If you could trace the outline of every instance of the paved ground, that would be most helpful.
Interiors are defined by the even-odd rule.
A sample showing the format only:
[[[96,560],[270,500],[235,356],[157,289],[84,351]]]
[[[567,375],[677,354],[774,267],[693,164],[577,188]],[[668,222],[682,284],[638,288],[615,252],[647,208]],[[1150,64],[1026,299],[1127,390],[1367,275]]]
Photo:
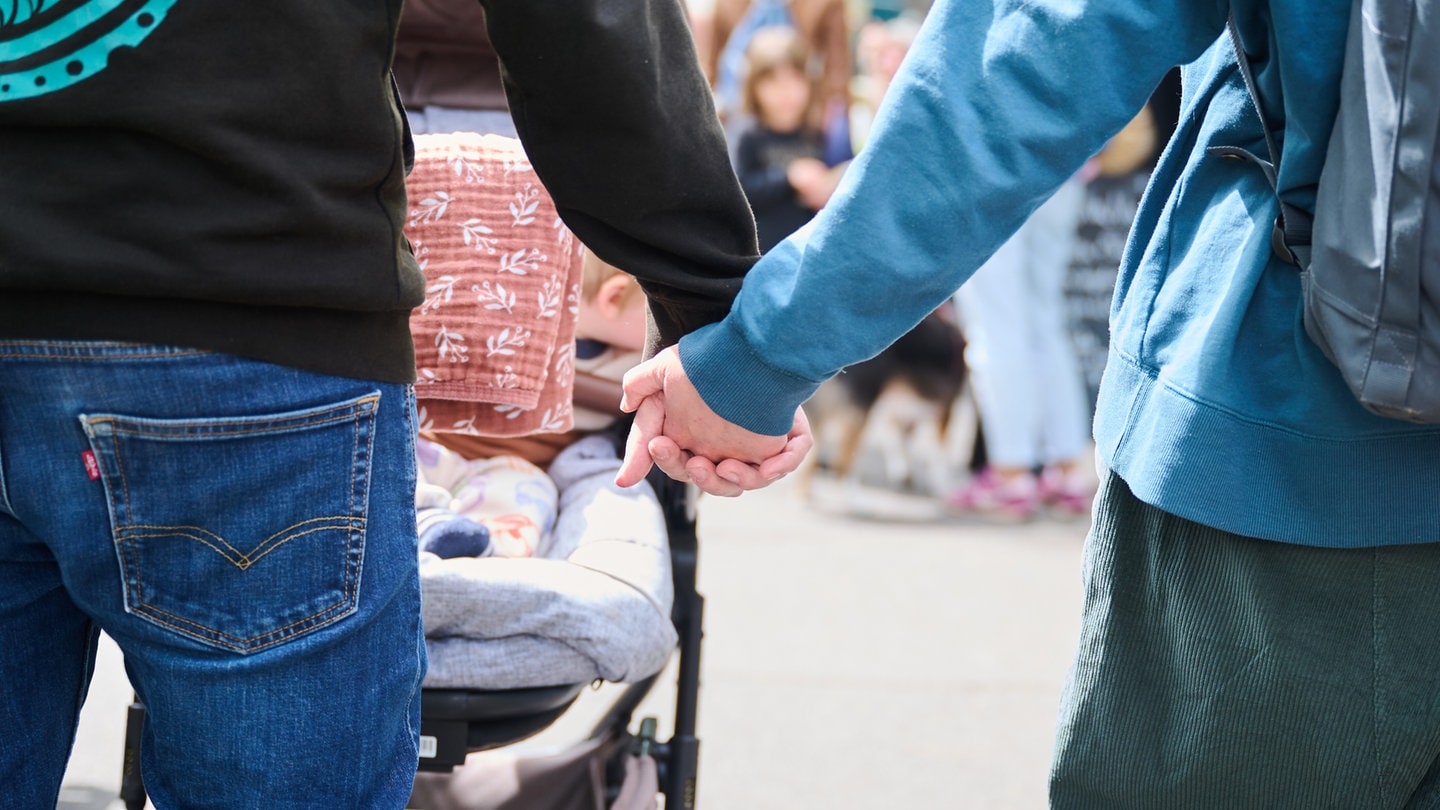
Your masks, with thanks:
[[[1082,524],[1043,522],[1005,528],[940,520],[929,503],[877,493],[822,490],[830,509],[805,508],[784,484],[737,500],[708,499],[701,504],[701,589],[708,599],[699,726],[702,741],[698,804],[706,810],[885,810],[896,808],[1030,809],[1043,807],[1054,711],[1077,630]],[[71,810],[113,808],[128,687],[116,653],[108,644],[102,651],[60,808]],[[646,709],[665,720],[671,693],[661,688]],[[857,519],[834,511],[840,503],[871,516]],[[554,742],[569,731],[562,725],[540,743]]]

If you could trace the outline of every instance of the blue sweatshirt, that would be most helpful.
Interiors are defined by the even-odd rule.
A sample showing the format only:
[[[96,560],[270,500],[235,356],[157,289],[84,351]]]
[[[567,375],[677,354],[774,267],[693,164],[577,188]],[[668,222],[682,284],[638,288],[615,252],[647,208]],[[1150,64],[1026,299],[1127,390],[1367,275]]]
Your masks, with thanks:
[[[1208,155],[1205,147],[1231,144],[1265,155],[1261,124],[1248,99],[1224,25],[1231,5],[1280,148],[1279,187],[1286,200],[1309,209],[1334,116],[1350,0],[1193,0],[1157,5],[1128,0],[1039,0],[989,3],[938,0],[888,95],[870,139],[831,202],[811,226],[768,253],[748,276],[729,317],[681,341],[682,364],[707,403],[721,416],[759,433],[785,433],[797,407],[825,378],[876,353],[953,293],[1030,213],[1135,113],[1170,67],[1184,64],[1180,123],[1153,176],[1122,259],[1111,318],[1111,348],[1096,415],[1097,453],[1145,501],[1173,514],[1240,534],[1305,545],[1351,547],[1440,541],[1440,431],[1373,416],[1356,403],[1336,371],[1304,334],[1299,274],[1273,256],[1268,243],[1278,204],[1264,176],[1252,164]]]

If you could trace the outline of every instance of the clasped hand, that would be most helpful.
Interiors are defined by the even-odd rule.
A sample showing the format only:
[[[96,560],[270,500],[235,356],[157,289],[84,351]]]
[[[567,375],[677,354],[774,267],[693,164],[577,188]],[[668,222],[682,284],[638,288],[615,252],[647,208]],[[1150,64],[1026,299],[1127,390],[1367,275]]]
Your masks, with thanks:
[[[751,432],[722,418],[708,407],[686,375],[676,347],[670,347],[624,375],[621,409],[636,414],[627,442],[625,457],[615,482],[626,487],[641,482],[654,464],[676,481],[691,482],[709,494],[730,497],[767,486],[797,468],[814,443],[803,409],[797,409],[791,430],[786,436],[770,436]]]

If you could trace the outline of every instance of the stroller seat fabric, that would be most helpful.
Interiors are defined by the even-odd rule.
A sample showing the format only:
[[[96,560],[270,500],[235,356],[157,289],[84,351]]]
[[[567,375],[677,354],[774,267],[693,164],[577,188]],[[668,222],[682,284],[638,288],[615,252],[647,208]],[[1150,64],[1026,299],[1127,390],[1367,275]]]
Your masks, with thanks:
[[[542,540],[533,557],[442,558],[422,552],[420,564],[423,616],[430,662],[425,687],[501,689],[581,683],[598,679],[631,683],[658,672],[668,661],[678,640],[671,616],[674,589],[664,515],[649,484],[623,490],[612,483],[619,463],[613,444],[604,436],[590,436],[563,451],[549,470],[559,489],[559,511],[554,530]]]

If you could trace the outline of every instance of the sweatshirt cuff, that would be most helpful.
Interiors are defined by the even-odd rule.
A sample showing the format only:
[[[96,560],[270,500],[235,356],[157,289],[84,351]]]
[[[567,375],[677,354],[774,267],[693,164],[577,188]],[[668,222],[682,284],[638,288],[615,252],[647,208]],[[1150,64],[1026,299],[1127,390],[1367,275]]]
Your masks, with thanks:
[[[756,354],[731,316],[683,337],[679,344],[680,360],[689,379],[707,405],[721,417],[752,432],[767,435],[787,435],[793,425],[796,409],[811,396],[822,381],[812,381],[769,365]]]

